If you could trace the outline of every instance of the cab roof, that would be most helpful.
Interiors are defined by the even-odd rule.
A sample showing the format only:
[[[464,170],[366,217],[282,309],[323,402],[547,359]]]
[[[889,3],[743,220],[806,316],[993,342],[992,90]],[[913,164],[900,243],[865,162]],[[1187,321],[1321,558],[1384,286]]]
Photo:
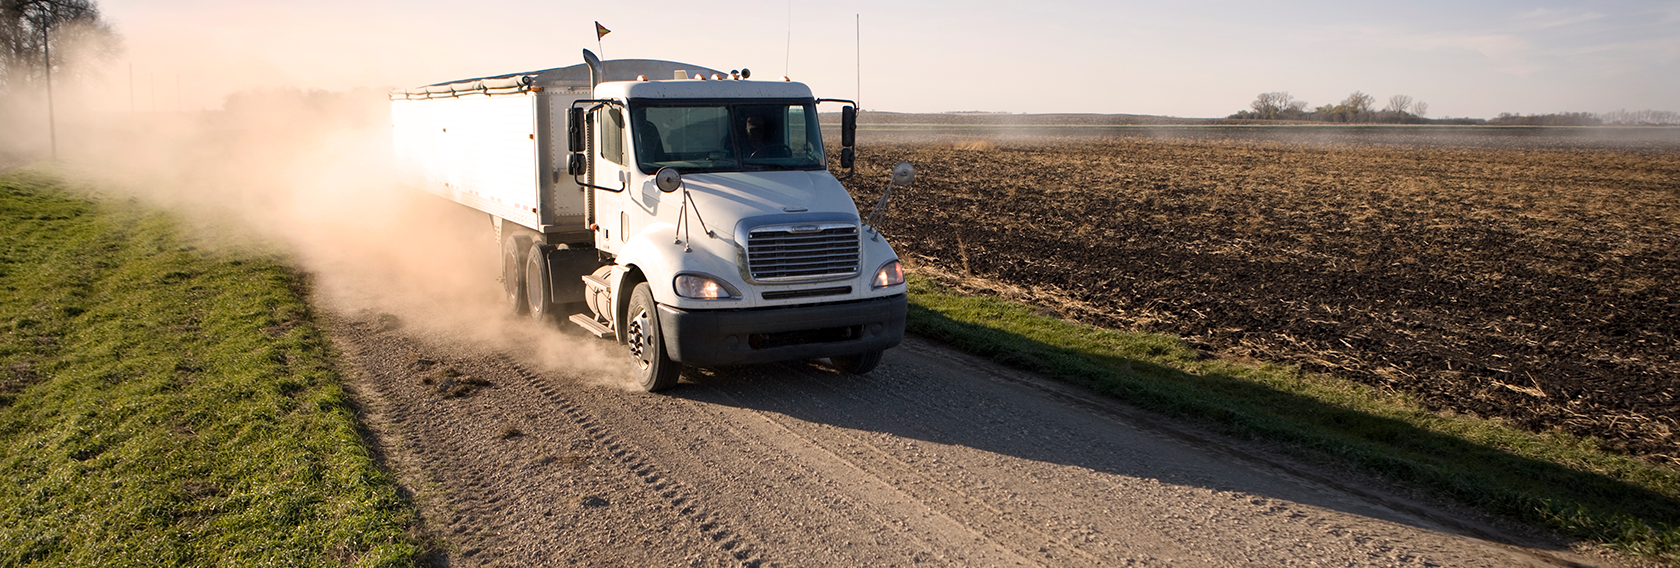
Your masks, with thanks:
[[[801,83],[782,81],[722,80],[686,80],[622,81],[603,83],[597,87],[596,96],[602,98],[639,99],[701,99],[724,98],[800,99],[812,99],[813,95],[809,87]]]

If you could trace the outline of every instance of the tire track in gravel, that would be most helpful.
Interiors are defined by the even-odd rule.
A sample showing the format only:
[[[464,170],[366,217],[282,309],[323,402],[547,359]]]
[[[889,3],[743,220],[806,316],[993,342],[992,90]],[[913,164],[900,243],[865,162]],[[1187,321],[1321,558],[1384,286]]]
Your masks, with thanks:
[[[443,542],[442,563],[451,566],[550,565],[726,566],[1109,566],[1130,565],[1565,566],[1610,564],[1531,537],[1487,538],[1446,527],[1481,525],[1436,509],[1394,507],[1406,499],[1344,479],[1275,461],[1252,459],[1263,449],[1224,452],[1221,444],[1134,412],[1112,412],[1058,395],[1057,388],[912,338],[869,376],[842,375],[811,363],[691,370],[669,394],[653,395],[605,386],[569,372],[549,371],[517,346],[475,346],[432,334],[383,328],[372,316],[334,322],[333,331],[356,370],[358,395],[399,479],[413,491],[425,519],[423,530]],[[490,384],[456,399],[439,395],[445,370]]]
[[[740,561],[742,566],[755,568],[765,563],[757,551],[762,547],[745,541],[740,535],[740,531],[728,527],[719,516],[700,506],[693,488],[673,479],[661,468],[643,457],[646,453],[633,443],[621,440],[590,414],[566,398],[552,385],[518,364],[505,354],[497,354],[500,360],[522,374],[549,403],[574,425],[607,452],[607,457],[641,481],[647,489],[666,502],[679,515],[687,518],[707,537],[716,543],[719,550]]]
[[[838,481],[852,497],[844,499],[856,510],[893,527],[906,540],[912,542],[937,561],[969,565],[987,563],[1038,564],[1014,552],[1025,548],[1010,548],[993,536],[998,531],[987,531],[983,522],[977,527],[972,516],[958,517],[933,505],[905,483],[903,478],[915,476],[907,467],[880,474],[884,464],[868,457],[887,456],[878,447],[841,430],[783,418],[763,411],[747,411],[745,420],[736,420],[734,425],[748,437],[762,441],[810,474]],[[741,397],[724,385],[713,386],[718,394],[740,406]],[[847,452],[842,447],[867,448],[875,452]],[[775,395],[758,388],[755,398]]]
[[[1056,485],[1055,492],[1081,497],[1109,494],[1137,495],[1144,492],[1170,490],[1157,483],[1128,486],[1101,479],[1059,477],[1008,466],[992,470],[990,479],[965,479],[967,486],[1003,489],[984,495],[935,478],[964,474],[963,457],[943,459],[915,440],[939,439],[939,431],[921,428],[908,437],[905,430],[895,430],[888,436],[864,436],[859,430],[818,426],[822,419],[792,419],[777,411],[804,406],[825,406],[821,401],[837,398],[852,401],[854,408],[935,409],[945,423],[970,422],[985,415],[955,412],[934,402],[942,393],[923,392],[913,397],[889,386],[928,387],[915,381],[898,381],[901,377],[850,377],[805,367],[742,370],[735,377],[712,377],[703,387],[720,389],[723,399],[755,401],[756,413],[809,441],[832,449],[828,452],[863,472],[896,487],[928,508],[1017,551],[1036,551],[1035,559],[1022,561],[1033,565],[1104,566],[1118,563],[1184,560],[1186,549],[1155,544],[1184,540],[1182,527],[1149,524],[1113,527],[1102,519],[1083,517],[1082,503],[1070,503],[1042,494],[1047,485]],[[776,388],[798,383],[821,385],[826,396],[806,388]],[[1128,534],[1124,546],[1115,546],[1104,534]],[[784,395],[789,392],[810,396],[801,400]],[[894,446],[914,448],[910,457]],[[1169,497],[1156,499],[1176,507]],[[842,448],[867,448],[861,451],[847,451]],[[894,373],[882,368],[877,374]],[[1025,483],[1011,483],[1024,477]]]
[[[838,478],[852,472],[867,477],[869,490],[865,495],[876,509],[883,504],[897,505],[881,514],[914,521],[903,527],[908,534],[919,534],[929,548],[939,546],[924,535],[972,534],[990,551],[979,558],[997,557],[1023,564],[1039,564],[1014,552],[1055,547],[1085,562],[1097,562],[1097,558],[1061,539],[1015,519],[1010,514],[965,491],[942,482],[900,458],[894,452],[851,430],[821,426],[817,423],[790,419],[780,414],[754,410],[753,415],[776,429],[760,435],[760,439],[786,439],[785,432],[794,446],[784,450],[800,456],[807,467],[821,467],[826,463],[845,466],[825,468]],[[710,385],[735,406],[743,406],[742,400],[760,400],[787,407],[801,404],[782,391],[766,388],[761,381],[721,381]],[[753,373],[758,379],[791,381],[822,386],[830,394],[868,403],[826,380],[855,378],[791,365],[776,371],[789,371],[774,377]],[[965,560],[969,555],[960,550],[940,552],[941,560]],[[894,494],[910,498],[913,504],[891,498]],[[917,519],[917,507],[932,513]],[[863,448],[857,452],[845,452],[842,447]]]
[[[821,566],[906,565],[949,558],[906,529],[909,515],[887,513],[864,505],[872,495],[892,495],[892,487],[853,472],[836,473],[837,459],[822,460],[823,448],[791,440],[772,423],[753,417],[748,411],[675,397],[633,397],[632,403],[652,403],[652,407],[629,408],[620,401],[602,399],[603,413],[634,417],[647,426],[631,429],[645,437],[638,441],[661,456],[664,465],[707,489],[698,497],[713,509],[730,511],[753,539],[777,550],[789,566]],[[687,390],[705,389],[689,384]],[[813,452],[819,456],[815,461],[808,459]]]
[[[1404,565],[1429,558],[1456,558],[1454,565],[1572,565],[1545,553],[1448,535],[1418,541],[1417,528],[1431,523],[1392,509],[1390,501],[1353,498],[1262,462],[1252,464],[1211,462],[1198,451],[1171,450],[1178,458],[1158,461],[1159,445],[1180,446],[1183,442],[1142,430],[1128,433],[1160,441],[1126,444],[1142,451],[1060,435],[1034,407],[999,399],[988,405],[974,405],[974,392],[993,390],[920,380],[926,374],[894,364],[865,377],[849,377],[797,364],[712,374],[693,389],[719,391],[687,395],[731,406],[749,406],[755,413],[916,498],[921,503],[1016,551],[1037,551],[1055,565],[1097,565],[1191,557],[1207,562],[1239,551],[1260,562],[1305,561],[1341,556],[1351,563]],[[987,444],[964,432],[1001,416],[1005,429],[1029,433],[1022,444]],[[971,473],[989,457],[972,455],[975,447],[1030,460]],[[1494,562],[1454,551],[1467,545],[1499,559]],[[1322,547],[1289,550],[1277,542],[1316,542]],[[1140,505],[1161,509],[1159,515],[1120,512]],[[913,339],[902,351],[940,351]],[[847,419],[848,411],[869,417],[865,421]],[[1041,452],[1026,451],[1023,444],[1051,448]],[[1351,519],[1343,510],[1374,518]],[[1188,534],[1208,534],[1208,538],[1184,538]],[[1137,497],[1131,503],[1114,495]]]
[[[765,566],[760,546],[741,538],[741,532],[695,501],[695,489],[669,478],[637,445],[613,434],[612,429],[570,397],[563,379],[532,371],[504,354],[466,350],[404,336],[371,317],[355,319],[329,318],[341,350],[358,370],[353,388],[364,407],[364,419],[382,442],[378,448],[422,511],[422,530],[438,544],[438,564],[453,566],[533,565]],[[489,383],[461,396],[449,397],[439,391],[446,377],[459,385],[471,377]]]

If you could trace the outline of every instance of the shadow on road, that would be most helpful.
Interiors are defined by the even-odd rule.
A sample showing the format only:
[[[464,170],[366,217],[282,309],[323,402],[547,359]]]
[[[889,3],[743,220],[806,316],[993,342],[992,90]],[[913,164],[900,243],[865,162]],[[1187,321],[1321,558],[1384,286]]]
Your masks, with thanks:
[[[1196,381],[1220,388],[1224,395],[1276,401],[1323,416],[1344,428],[1291,439],[1286,425],[1265,424],[1291,451],[1334,466],[1303,466],[1227,434],[1241,434],[1240,424],[1282,420],[1275,416],[1219,417],[1187,423],[1120,403],[1087,389],[1016,372],[911,337],[906,346],[890,351],[881,368],[866,376],[842,375],[814,363],[689,371],[684,384],[669,395],[696,401],[784,415],[801,421],[967,448],[1026,460],[1077,467],[1118,476],[1153,479],[1172,484],[1258,495],[1498,542],[1516,543],[1480,524],[1377,488],[1355,475],[1325,473],[1333,469],[1356,468],[1480,508],[1537,523],[1573,515],[1577,535],[1607,541],[1627,527],[1595,525],[1580,511],[1643,521],[1657,527],[1680,525],[1680,501],[1603,475],[1582,472],[1426,430],[1396,420],[1350,410],[1229,377],[1195,376],[1142,361],[1111,361],[1161,380]],[[1009,339],[1042,351],[1057,349],[1015,335]],[[1157,410],[1173,413],[1171,405],[1147,400]],[[1201,433],[1208,425],[1227,435]]]

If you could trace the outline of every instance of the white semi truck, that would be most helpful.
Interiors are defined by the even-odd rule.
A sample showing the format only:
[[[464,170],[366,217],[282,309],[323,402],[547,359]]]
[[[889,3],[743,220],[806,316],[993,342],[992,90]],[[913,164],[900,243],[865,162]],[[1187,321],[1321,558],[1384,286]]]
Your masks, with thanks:
[[[656,59],[601,61],[585,49],[583,65],[451,82],[391,92],[395,153],[427,191],[488,214],[501,249],[503,290],[512,311],[543,321],[569,320],[595,336],[627,345],[642,387],[652,392],[674,386],[684,365],[711,366],[825,358],[843,372],[867,373],[902,339],[907,306],[903,274],[894,250],[873,227],[893,187],[907,185],[914,176],[908,164],[899,164],[871,218],[864,219],[839,180],[849,177],[854,161],[855,102],[814,98],[808,86],[787,80],[753,81],[748,70],[726,72]],[[828,169],[816,107],[820,102],[842,102],[840,163],[849,173],[837,179]]]

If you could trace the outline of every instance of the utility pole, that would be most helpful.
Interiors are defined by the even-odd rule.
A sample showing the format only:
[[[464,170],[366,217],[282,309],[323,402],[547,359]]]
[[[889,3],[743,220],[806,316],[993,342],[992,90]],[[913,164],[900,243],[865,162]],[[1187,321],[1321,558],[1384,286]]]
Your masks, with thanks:
[[[42,14],[42,26],[45,80],[46,85],[49,123],[49,134],[52,160],[57,161],[56,142],[56,123],[52,89],[50,47],[50,37],[48,29],[50,24],[50,12]],[[52,5],[48,3],[49,11]]]
[[[135,95],[134,80],[133,67],[132,62],[129,65],[129,80],[130,102],[130,111],[132,115],[135,111]]]

